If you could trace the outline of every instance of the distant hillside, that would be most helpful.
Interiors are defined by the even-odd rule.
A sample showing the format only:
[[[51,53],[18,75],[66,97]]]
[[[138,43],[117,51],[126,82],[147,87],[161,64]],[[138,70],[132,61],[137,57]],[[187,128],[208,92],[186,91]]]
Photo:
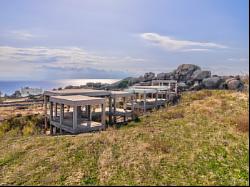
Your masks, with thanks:
[[[100,133],[92,133],[73,136],[45,136],[41,135],[23,136],[18,135],[16,130],[10,130],[0,137],[0,184],[17,185],[249,185],[249,138],[248,134],[249,128],[248,94],[234,91],[216,90],[204,90],[196,92],[185,92],[181,98],[180,104],[155,111],[143,117],[137,122],[132,122],[125,126],[109,129]]]

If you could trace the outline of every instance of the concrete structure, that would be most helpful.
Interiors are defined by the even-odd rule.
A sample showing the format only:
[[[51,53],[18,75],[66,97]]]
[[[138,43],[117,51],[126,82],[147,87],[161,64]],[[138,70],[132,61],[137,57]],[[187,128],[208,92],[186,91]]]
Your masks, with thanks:
[[[164,98],[159,99],[159,93],[164,93],[167,95],[165,92],[167,91],[167,89],[166,87],[158,86],[133,86],[126,90],[127,91],[131,93],[135,94],[135,104],[134,109],[140,111],[138,112],[143,111],[144,114],[147,110],[148,110],[162,106],[165,104],[166,99]]]
[[[109,124],[115,124],[121,122],[126,122],[134,119],[136,111],[145,113],[147,111],[165,105],[168,100],[169,93],[177,93],[177,82],[173,81],[168,81],[169,84],[164,87],[162,83],[158,82],[160,86],[133,86],[126,90],[122,91],[92,90],[94,89],[69,89],[46,91],[44,93],[44,102],[45,124],[45,132],[48,128],[49,124],[50,128],[55,127],[71,133],[86,132],[93,130],[102,130],[105,126],[104,122],[106,119],[102,117],[108,115],[108,120]],[[100,119],[101,122],[92,122],[92,117],[95,118]],[[60,114],[58,117],[58,108],[60,108]],[[48,111],[48,103],[50,103],[50,107]],[[48,122],[48,117],[50,120],[50,125]],[[99,107],[95,107],[94,105],[99,105]],[[105,105],[109,106],[106,109]]]
[[[26,97],[32,95],[39,95],[43,94],[43,89],[37,88],[33,88],[25,87],[20,89],[21,97]]]
[[[152,80],[151,85],[152,86],[164,86],[168,88],[169,92],[169,93],[173,93],[177,94],[178,82],[175,80]]]
[[[45,125],[45,132],[48,127],[52,123],[48,124],[48,120],[50,117],[50,113],[48,113],[48,102],[51,102],[54,97],[55,99],[55,96],[70,96],[73,101],[74,97],[83,96],[88,96],[88,99],[93,100],[90,98],[95,97],[97,97],[103,99],[108,107],[109,108],[105,108],[104,112],[109,116],[109,123],[115,123],[117,122],[116,118],[120,118],[124,119],[119,121],[122,122],[126,122],[130,119],[133,119],[133,107],[129,109],[125,107],[121,108],[117,107],[117,100],[122,97],[122,102],[124,102],[124,106],[126,106],[125,102],[127,102],[128,98],[133,99],[133,94],[129,93],[130,92],[118,91],[117,91],[95,90],[91,89],[62,89],[64,90],[59,90],[45,91],[44,94],[44,103]],[[97,108],[93,106],[92,108],[93,112],[92,117],[98,118],[98,117],[102,116],[103,110],[102,112],[102,108],[98,107]],[[70,112],[70,108],[68,105],[67,111]],[[55,103],[55,107],[57,108],[58,103]]]
[[[63,89],[61,90],[55,90],[45,91],[44,94],[46,96],[56,96],[60,95],[64,96],[69,95],[82,95],[94,97],[107,96],[111,95],[110,94],[110,91],[102,90],[86,89]]]
[[[111,91],[110,100],[109,99],[109,104],[110,110],[109,108],[110,113],[110,117],[109,122],[110,120],[111,124],[115,124],[118,122],[117,119],[118,117],[123,118],[120,122],[127,122],[129,119],[132,120],[134,119],[134,94],[129,92],[121,91]],[[122,105],[117,106],[120,98]],[[128,104],[132,103],[131,104],[131,105]],[[130,106],[132,107],[127,107]]]
[[[56,128],[60,129],[60,132],[65,131],[72,133],[76,133],[87,132],[95,130],[104,130],[105,128],[105,99],[103,98],[91,97],[79,95],[71,95],[67,96],[51,96],[49,101],[50,103],[50,117],[51,133],[53,133],[52,128]],[[93,106],[94,105],[100,105],[102,110],[101,122],[93,121],[92,119],[92,115],[91,106]],[[65,107],[66,105],[73,108],[73,111],[68,110],[68,112],[65,112]],[[58,116],[58,113],[58,106],[60,106],[60,112]],[[81,107],[85,107],[85,111],[83,111]]]

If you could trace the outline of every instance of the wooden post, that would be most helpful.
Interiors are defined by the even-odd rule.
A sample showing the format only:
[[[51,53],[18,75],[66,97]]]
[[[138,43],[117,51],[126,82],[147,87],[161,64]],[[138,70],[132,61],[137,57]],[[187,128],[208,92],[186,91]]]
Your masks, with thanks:
[[[77,106],[73,106],[73,129],[74,131],[77,127]]]

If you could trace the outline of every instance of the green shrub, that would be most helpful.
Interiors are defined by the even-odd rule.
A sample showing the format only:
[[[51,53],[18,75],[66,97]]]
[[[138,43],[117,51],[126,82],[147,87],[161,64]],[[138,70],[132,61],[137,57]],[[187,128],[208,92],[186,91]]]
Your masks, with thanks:
[[[43,123],[43,116],[41,115],[28,115],[30,116],[25,116],[15,117],[8,119],[5,120],[0,126],[0,134],[1,136],[7,133],[9,134],[18,135],[25,135],[25,136],[29,135],[33,135],[38,134],[41,132]]]

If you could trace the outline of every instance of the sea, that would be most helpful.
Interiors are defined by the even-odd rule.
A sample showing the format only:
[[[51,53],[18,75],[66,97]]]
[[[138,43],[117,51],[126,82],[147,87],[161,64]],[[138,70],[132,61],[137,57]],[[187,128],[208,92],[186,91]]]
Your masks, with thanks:
[[[58,88],[60,87],[64,88],[66,86],[70,85],[74,86],[87,85],[85,84],[89,82],[100,83],[106,83],[111,84],[120,80],[121,79],[65,79],[61,80],[43,81],[1,81],[0,79],[0,90],[3,96],[5,94],[9,95],[13,94],[16,90],[20,90],[23,87],[40,88],[44,90],[50,90],[54,88]]]

